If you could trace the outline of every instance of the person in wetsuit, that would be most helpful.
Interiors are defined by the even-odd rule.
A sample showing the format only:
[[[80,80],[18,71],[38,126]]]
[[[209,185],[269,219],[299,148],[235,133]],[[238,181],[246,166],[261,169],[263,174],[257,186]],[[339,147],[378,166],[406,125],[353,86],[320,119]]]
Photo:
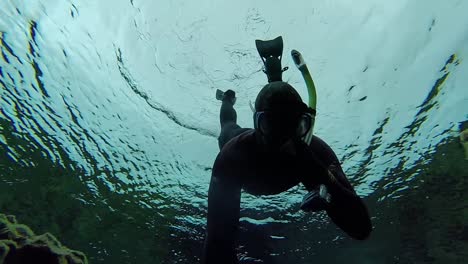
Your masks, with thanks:
[[[332,221],[352,238],[360,240],[366,239],[371,234],[372,226],[366,206],[348,181],[333,150],[320,138],[314,136],[309,146],[300,139],[305,133],[302,119],[310,110],[293,87],[287,83],[280,81],[274,81],[264,86],[255,100],[254,129],[240,127],[237,123],[237,116],[233,106],[236,100],[234,91],[229,90],[224,93],[220,114],[221,132],[218,139],[220,149],[213,166],[208,195],[207,229],[202,264],[233,264],[238,262],[235,250],[236,236],[239,222],[241,190],[254,195],[269,195],[281,193],[300,183],[311,193],[316,192],[318,186],[325,185],[330,198],[324,208]],[[306,211],[315,211],[306,202],[300,208]]]

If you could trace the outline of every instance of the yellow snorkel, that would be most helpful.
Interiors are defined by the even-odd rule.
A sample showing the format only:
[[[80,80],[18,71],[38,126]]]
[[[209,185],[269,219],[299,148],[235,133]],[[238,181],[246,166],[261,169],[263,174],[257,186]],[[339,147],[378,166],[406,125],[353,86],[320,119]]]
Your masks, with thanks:
[[[307,66],[300,52],[296,50],[292,50],[291,53],[292,58],[295,64],[300,71],[305,81],[307,87],[309,98],[308,105],[312,111],[311,116],[312,114],[312,119],[311,126],[309,131],[303,138],[304,142],[310,145],[312,139],[316,113],[317,97],[315,85],[312,78]]]

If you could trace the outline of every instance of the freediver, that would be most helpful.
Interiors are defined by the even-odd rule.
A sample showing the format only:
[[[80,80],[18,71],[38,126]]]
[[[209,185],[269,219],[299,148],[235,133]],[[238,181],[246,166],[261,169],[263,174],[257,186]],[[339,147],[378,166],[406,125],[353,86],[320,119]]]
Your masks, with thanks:
[[[208,204],[207,227],[202,264],[233,264],[238,263],[235,247],[240,214],[241,190],[254,195],[269,195],[278,194],[302,183],[308,191],[301,205],[301,209],[307,212],[314,212],[324,210],[335,224],[354,239],[361,240],[367,239],[372,230],[372,224],[366,206],[347,179],[338,159],[332,149],[322,140],[314,134],[308,144],[303,139],[311,128],[316,111],[305,104],[296,90],[289,84],[281,80],[283,70],[277,55],[282,55],[282,38],[280,44],[278,38],[270,41],[257,41],[257,48],[265,64],[265,70],[269,83],[262,88],[255,101],[254,118],[254,128],[241,128],[237,123],[237,115],[234,106],[236,99],[235,92],[229,89],[225,92],[217,91],[217,99],[222,101],[220,116],[221,132],[218,140],[220,151],[214,163],[208,194]]]

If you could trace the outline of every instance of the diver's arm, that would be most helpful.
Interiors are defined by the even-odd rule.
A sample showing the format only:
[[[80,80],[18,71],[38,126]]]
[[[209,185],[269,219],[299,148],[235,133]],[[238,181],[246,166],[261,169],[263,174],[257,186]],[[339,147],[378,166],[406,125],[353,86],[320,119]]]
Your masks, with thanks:
[[[331,201],[326,211],[329,216],[335,224],[354,239],[363,240],[369,237],[372,230],[372,224],[366,207],[362,200],[355,192],[353,188],[346,178],[339,165],[332,173],[332,175],[329,174],[328,179],[325,184],[331,197]]]
[[[372,224],[366,207],[361,198],[356,194],[354,189],[346,177],[342,169],[338,159],[332,149],[322,140],[314,136],[310,147],[302,147],[304,162],[315,169],[313,177],[307,177],[301,180],[309,191],[313,190],[314,186],[321,184],[325,185],[331,197],[330,206],[326,209],[327,213],[334,223],[349,235],[355,239],[363,240],[367,238],[372,230]]]
[[[235,251],[235,243],[239,220],[241,189],[239,182],[234,181],[232,177],[226,177],[231,171],[219,155],[214,165],[209,189],[208,200],[207,235],[206,234],[202,264],[218,264],[220,263],[233,264],[237,263],[237,257]]]

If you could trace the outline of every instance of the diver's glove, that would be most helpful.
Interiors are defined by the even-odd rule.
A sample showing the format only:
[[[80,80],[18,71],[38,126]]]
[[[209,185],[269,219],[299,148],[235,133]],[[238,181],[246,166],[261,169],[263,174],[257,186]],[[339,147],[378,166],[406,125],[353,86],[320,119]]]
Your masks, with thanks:
[[[232,89],[231,91],[230,89],[225,92],[221,91],[222,90],[217,89],[216,94],[216,99],[222,101],[227,101],[234,105],[236,101],[235,93]]]
[[[307,194],[304,197],[300,207],[303,211],[310,212],[316,212],[320,211],[325,210],[329,207],[331,200],[331,195],[328,193],[327,188],[324,184],[320,184],[319,187],[314,190],[311,191]]]

